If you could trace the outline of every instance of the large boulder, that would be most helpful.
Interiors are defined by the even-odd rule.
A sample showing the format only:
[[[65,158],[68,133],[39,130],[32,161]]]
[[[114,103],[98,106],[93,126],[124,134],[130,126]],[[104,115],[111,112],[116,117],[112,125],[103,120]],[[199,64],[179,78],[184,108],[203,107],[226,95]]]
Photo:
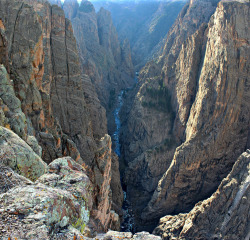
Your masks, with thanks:
[[[7,166],[11,167],[14,171],[23,176],[33,181],[37,180],[39,177],[45,173],[47,169],[47,165],[42,160],[31,148],[26,142],[19,137],[15,133],[8,129],[0,126],[0,162]]]
[[[64,190],[52,188],[39,183],[38,184],[29,186],[13,188],[4,194],[0,195],[0,209],[2,217],[0,227],[4,229],[3,239],[13,238],[22,239],[53,239],[53,235],[57,239],[63,239],[58,236],[64,236],[64,230],[71,229],[75,226],[79,229],[83,231],[86,223],[83,219],[82,216],[88,215],[84,205],[79,204],[78,200],[69,192]],[[74,235],[72,235],[73,240]]]
[[[10,237],[20,239],[83,239],[85,228],[89,221],[90,213],[92,206],[92,193],[93,187],[88,177],[84,168],[69,157],[65,157],[53,161],[48,167],[48,172],[40,177],[35,183],[24,181],[21,176],[14,176],[22,180],[22,185],[17,184],[4,194],[0,195],[0,211],[2,215],[2,221],[0,221],[0,231],[2,228],[2,233],[3,239]],[[7,176],[11,174],[7,170],[4,172]]]
[[[88,177],[85,169],[81,165],[77,163],[70,157],[60,158],[55,160],[48,165],[48,173],[41,176],[37,181],[37,183],[41,183],[49,186],[55,188],[65,190],[71,193],[77,199],[80,204],[86,205],[87,209],[91,210],[93,204],[92,195],[93,186]]]

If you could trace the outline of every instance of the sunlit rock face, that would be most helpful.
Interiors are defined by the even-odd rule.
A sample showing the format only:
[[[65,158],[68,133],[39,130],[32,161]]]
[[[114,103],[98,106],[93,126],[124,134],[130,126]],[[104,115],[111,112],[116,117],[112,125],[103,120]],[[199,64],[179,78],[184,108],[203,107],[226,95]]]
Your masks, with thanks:
[[[66,19],[62,8],[42,0],[0,0],[0,180],[0,211],[1,215],[0,234],[3,239],[83,239],[87,236],[93,239],[167,239],[176,238],[181,239],[196,238],[249,239],[249,155],[250,139],[249,123],[250,119],[249,78],[249,3],[245,1],[237,2],[193,1],[184,8],[170,31],[161,55],[158,60],[148,63],[140,73],[139,84],[124,99],[124,104],[129,104],[129,108],[121,111],[123,115],[122,146],[121,154],[124,158],[123,173],[128,195],[134,209],[138,234],[107,231],[111,228],[119,231],[120,221],[118,214],[122,203],[122,194],[117,156],[111,152],[111,137],[107,134],[107,124],[104,107],[112,103],[110,96],[116,96],[118,89],[129,86],[127,77],[133,75],[128,41],[121,48],[109,13],[102,8],[97,15],[91,3],[84,1],[75,12],[71,10],[67,13],[76,23],[73,28],[70,21]],[[79,56],[77,42],[72,32],[75,27],[79,30],[77,38],[82,43]],[[162,237],[139,231],[153,229],[161,217],[160,223],[154,232]]]
[[[248,239],[249,235],[249,212],[250,206],[249,202],[250,192],[250,151],[248,150],[238,158],[233,167],[232,170],[227,177],[223,179],[216,192],[209,198],[201,202],[197,203],[193,209],[189,213],[176,215],[177,216],[166,216],[160,219],[159,226],[154,230],[154,234],[161,235],[163,239],[196,239],[200,238],[211,239],[217,238],[218,239]]]
[[[107,134],[107,122],[104,108],[102,107],[89,77],[83,74],[76,42],[70,20],[66,19],[62,8],[56,5],[50,5],[48,1],[38,0],[10,1],[0,0],[0,12],[2,17],[0,23],[0,64],[0,96],[0,119],[1,131],[0,142],[3,147],[0,154],[1,163],[15,171],[19,174],[34,181],[43,174],[44,182],[52,184],[50,192],[53,199],[59,199],[63,194],[65,202],[59,202],[69,210],[64,217],[63,212],[53,223],[48,222],[40,228],[46,228],[45,232],[41,231],[41,238],[51,236],[51,231],[48,226],[59,223],[59,229],[63,228],[70,223],[69,235],[63,235],[64,239],[73,238],[75,232],[84,230],[86,225],[90,224],[93,231],[106,231],[109,227],[119,231],[119,218],[115,211],[111,211],[112,201],[112,193],[110,189],[112,160],[117,161],[116,157],[112,155],[110,138]],[[75,197],[69,193],[68,182],[62,178],[60,183],[51,183],[63,177],[59,170],[58,176],[45,175],[47,170],[47,165],[57,159],[68,155],[72,158],[69,165],[79,164],[86,170],[85,175],[92,183],[91,187],[80,186],[82,194],[86,190],[89,197],[88,203],[92,206],[77,200],[70,204]],[[62,193],[58,190],[53,190],[55,185],[67,185]],[[29,187],[20,194],[25,198],[29,198]],[[86,217],[82,222],[81,209],[86,207]],[[118,176],[117,191],[121,188]],[[32,194],[36,195],[36,189],[31,187]],[[0,175],[8,182],[8,175]],[[45,205],[52,211],[54,205]],[[5,189],[15,184],[10,184],[3,187]],[[45,214],[41,219],[51,217]],[[36,201],[44,201],[45,195],[41,199]],[[35,225],[31,225],[29,229],[33,229]],[[14,177],[15,182],[20,177]],[[63,164],[60,161],[59,168]],[[18,195],[20,190],[16,190]],[[58,233],[57,226],[55,232]]]
[[[230,171],[237,158],[249,145],[249,80],[248,76],[249,54],[249,33],[246,26],[249,26],[249,4],[236,2],[221,2],[217,5],[214,1],[196,1],[184,8],[169,33],[163,52],[158,61],[147,64],[140,74],[138,88],[123,134],[123,153],[128,166],[124,173],[130,199],[133,203],[139,226],[157,224],[158,219],[167,214],[175,214],[188,211],[199,201],[207,198],[216,190],[222,180]]]
[[[55,5],[51,6],[47,1],[31,1],[27,0],[22,2],[18,1],[0,1],[1,9],[4,22],[2,23],[5,29],[1,32],[5,37],[8,61],[10,63],[9,70],[10,77],[13,81],[15,92],[21,103],[21,108],[27,119],[26,135],[35,135],[43,148],[43,159],[48,163],[57,157],[63,156],[65,147],[64,143],[66,138],[74,140],[81,154],[90,165],[93,160],[94,156],[93,150],[95,145],[89,112],[84,97],[82,76],[76,43],[70,21],[66,20],[62,9]],[[6,14],[11,10],[11,14]]]

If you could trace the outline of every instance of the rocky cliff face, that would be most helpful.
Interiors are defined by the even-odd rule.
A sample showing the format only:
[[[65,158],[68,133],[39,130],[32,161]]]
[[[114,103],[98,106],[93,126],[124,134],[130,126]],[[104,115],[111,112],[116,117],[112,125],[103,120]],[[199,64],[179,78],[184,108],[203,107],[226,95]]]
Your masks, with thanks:
[[[138,225],[151,224],[162,216],[190,210],[197,202],[210,196],[216,189],[222,180],[230,171],[238,156],[248,147],[249,123],[249,80],[248,76],[249,54],[249,34],[246,27],[249,23],[249,4],[236,2],[221,2],[217,5],[215,1],[192,1],[183,10],[168,35],[163,53],[158,62],[147,64],[140,74],[140,81],[137,94],[127,121],[128,132],[124,132],[124,147],[123,151],[128,165],[125,175],[130,197],[137,216]],[[140,196],[144,195],[139,202],[137,192]]]
[[[65,0],[63,4],[63,9],[65,13],[65,16],[69,19],[74,19],[72,18],[76,17],[77,12],[79,7],[78,1],[76,0]]]
[[[174,216],[166,216],[161,219],[158,227],[154,231],[155,234],[160,235],[165,239],[215,239],[213,238],[222,239],[249,239],[249,210],[250,206],[248,201],[250,193],[250,171],[249,173],[250,165],[250,151],[248,150],[241,155],[235,163],[232,170],[227,177],[223,179],[216,192],[209,198],[196,204],[194,208],[187,214],[181,214]]]
[[[85,1],[80,5],[75,18],[78,37],[82,41],[80,58],[70,21],[66,19],[62,9],[43,0],[0,0],[0,194],[0,236],[4,239],[89,239],[143,239],[161,239],[145,232],[135,234],[110,231],[106,234],[96,234],[111,229],[119,229],[119,212],[122,201],[122,192],[119,180],[117,157],[111,151],[111,139],[107,134],[104,105],[112,102],[109,96],[115,96],[117,89],[129,83],[122,78],[117,82],[116,77],[120,74],[126,76],[130,75],[131,57],[128,49],[120,47],[109,13],[103,9],[96,15],[91,4]],[[152,229],[160,218],[164,216],[154,232],[165,239],[178,238],[182,239],[197,238],[240,239],[249,237],[249,161],[250,134],[249,57],[249,2],[217,2],[209,0],[195,0],[186,6],[170,31],[162,54],[157,61],[148,63],[141,72],[138,86],[127,94],[136,95],[134,99],[127,95],[125,101],[130,104],[129,109],[122,112],[126,116],[122,138],[125,169],[124,177],[130,202],[134,210],[137,229]],[[102,88],[106,91],[100,103],[96,90],[101,92]],[[73,6],[67,16],[74,16]],[[116,65],[119,61],[123,62],[121,67]],[[188,213],[171,216],[182,212]],[[121,86],[112,87],[116,83]],[[92,83],[97,83],[96,89]]]
[[[51,5],[59,5],[57,6],[62,7],[62,3],[61,0],[49,0],[47,1],[51,3]]]
[[[6,2],[1,0],[1,8],[3,17],[8,48],[8,61],[11,62],[10,69],[10,77],[14,79],[14,86],[17,96],[21,102],[21,106],[22,110],[27,117],[28,126],[26,131],[31,135],[36,134],[42,146],[48,150],[43,152],[43,158],[47,163],[55,158],[63,155],[63,134],[67,134],[76,138],[81,135],[78,147],[84,146],[88,140],[89,146],[94,145],[89,114],[86,105],[82,89],[81,73],[77,51],[76,44],[69,21],[65,20],[63,12],[60,8],[55,5],[52,7],[47,3],[29,1],[25,2],[14,1]],[[92,149],[86,146],[87,151],[81,152],[88,162],[92,162],[93,156]],[[77,100],[82,109],[72,108],[71,104]],[[12,14],[5,14],[11,9]],[[19,47],[22,42],[22,49]],[[34,32],[29,30],[34,28]]]
[[[1,63],[0,70],[0,113],[1,135],[1,164],[11,168],[21,175],[34,181],[41,176],[47,180],[41,184],[51,184],[50,177],[55,182],[63,176],[60,171],[61,166],[66,162],[60,160],[57,166],[58,176],[45,176],[46,172],[51,170],[46,166],[59,157],[69,156],[73,158],[67,163],[72,170],[82,171],[83,166],[88,179],[87,188],[81,186],[88,196],[83,195],[84,201],[74,197],[78,195],[68,189],[69,185],[80,181],[75,173],[70,173],[73,179],[63,185],[62,182],[54,184],[51,189],[32,183],[30,187],[14,190],[17,197],[19,193],[24,197],[23,201],[31,195],[42,195],[36,201],[43,201],[45,197],[40,191],[49,191],[48,200],[62,205],[62,213],[54,218],[52,212],[53,204],[44,207],[51,209],[44,215],[39,213],[39,218],[33,217],[38,211],[34,205],[30,206],[35,212],[30,213],[22,212],[22,219],[33,219],[27,227],[20,223],[24,230],[22,237],[18,229],[15,236],[19,239],[35,236],[38,232],[32,232],[34,219],[38,220],[40,224],[38,230],[46,229],[39,234],[40,238],[59,233],[61,228],[69,229],[69,234],[73,234],[76,228],[83,233],[87,223],[93,231],[104,231],[111,227],[115,229],[119,229],[119,216],[111,210],[112,202],[112,193],[110,189],[112,160],[111,147],[111,141],[108,135],[102,138],[107,132],[105,112],[92,85],[89,77],[83,74],[78,53],[77,46],[70,21],[65,18],[63,10],[56,5],[51,6],[47,1],[39,0],[35,1],[27,0],[22,1],[14,0],[8,1],[0,0],[0,59]],[[1,196],[1,209],[10,208],[5,204],[11,204],[19,211],[20,205],[16,199],[9,200],[13,193],[7,192],[5,196]],[[16,177],[14,183],[18,178],[26,184],[31,182],[20,177]],[[53,189],[57,185],[62,187],[62,192]],[[43,218],[50,218],[51,214],[52,220],[44,223]],[[8,175],[3,174],[5,182],[9,181]],[[14,224],[8,229],[14,229],[19,225]],[[71,235],[62,234],[66,239]],[[65,196],[64,200],[61,201],[60,196]],[[121,188],[118,180],[117,189]],[[3,187],[9,189],[10,184]],[[76,169],[74,164],[80,164]],[[116,206],[119,210],[120,203]],[[40,210],[45,206],[39,206]],[[9,213],[5,213],[7,219]],[[7,231],[4,236],[8,237]],[[74,227],[70,231],[69,227]]]
[[[99,98],[104,107],[109,110],[111,106],[112,97],[116,96],[120,90],[127,87],[133,83],[134,69],[129,54],[130,50],[128,44],[120,44],[115,28],[113,25],[110,13],[102,8],[98,13],[96,13],[93,5],[87,1],[82,1],[79,7],[73,7],[74,2],[69,6],[66,1],[64,5],[64,10],[68,16],[72,15],[72,22],[75,34],[79,47],[81,55],[83,68],[85,73],[90,76],[91,80],[95,87]],[[76,14],[71,14],[72,10],[76,12]]]
[[[111,12],[114,24],[116,28],[121,41],[128,39],[131,45],[132,57],[136,70],[138,70],[144,66],[148,60],[152,58],[161,47],[163,43],[163,39],[174,22],[178,14],[185,4],[185,1],[152,1],[125,1],[115,2],[111,1],[97,2],[99,1],[93,3],[96,8],[99,9],[103,7]]]
[[[65,12],[71,19],[80,54],[82,67],[84,74],[84,81],[85,87],[83,91],[87,105],[88,106],[93,128],[93,136],[98,139],[108,132],[112,133],[114,119],[112,111],[115,106],[116,96],[122,88],[126,88],[133,83],[134,72],[131,57],[129,44],[126,40],[122,46],[118,40],[116,31],[113,25],[110,13],[102,8],[96,15],[94,7],[89,1],[81,1],[80,7],[76,1],[65,1],[63,8]],[[112,170],[112,190],[116,192],[119,197],[113,198],[116,210],[121,208],[123,196],[121,188],[119,174]],[[113,163],[116,167],[111,169],[118,170],[119,166],[117,156],[113,155]],[[107,120],[108,118],[108,131],[107,128]]]

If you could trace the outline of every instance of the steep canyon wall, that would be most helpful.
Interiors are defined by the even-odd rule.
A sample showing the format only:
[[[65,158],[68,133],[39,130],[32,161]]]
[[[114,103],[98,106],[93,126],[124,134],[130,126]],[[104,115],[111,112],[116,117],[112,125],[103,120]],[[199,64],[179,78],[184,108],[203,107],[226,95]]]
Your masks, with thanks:
[[[155,226],[159,218],[167,214],[174,214],[188,211],[200,200],[206,199],[215,191],[223,178],[228,174],[239,155],[249,147],[249,33],[248,29],[249,21],[249,3],[204,1],[193,1],[185,6],[168,34],[163,53],[157,61],[149,62],[140,73],[137,92],[132,104],[131,110],[124,122],[123,141],[123,152],[127,168],[124,174],[129,196],[137,218],[138,229]]]

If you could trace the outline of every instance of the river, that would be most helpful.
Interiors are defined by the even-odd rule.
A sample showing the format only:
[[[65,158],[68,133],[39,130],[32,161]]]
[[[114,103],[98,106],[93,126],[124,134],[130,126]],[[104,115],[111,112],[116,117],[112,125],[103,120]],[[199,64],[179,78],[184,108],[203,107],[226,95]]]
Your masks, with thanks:
[[[122,107],[124,102],[123,99],[125,90],[121,90],[121,91],[118,96],[116,108],[113,114],[114,114],[116,129],[113,135],[112,134],[112,139],[115,144],[115,152],[118,156],[120,160],[121,154],[120,134],[121,124],[120,115],[120,111]],[[123,190],[124,195],[123,210],[123,220],[121,224],[121,231],[124,232],[134,232],[134,220],[131,205],[128,200],[127,198],[127,194],[125,190]]]

